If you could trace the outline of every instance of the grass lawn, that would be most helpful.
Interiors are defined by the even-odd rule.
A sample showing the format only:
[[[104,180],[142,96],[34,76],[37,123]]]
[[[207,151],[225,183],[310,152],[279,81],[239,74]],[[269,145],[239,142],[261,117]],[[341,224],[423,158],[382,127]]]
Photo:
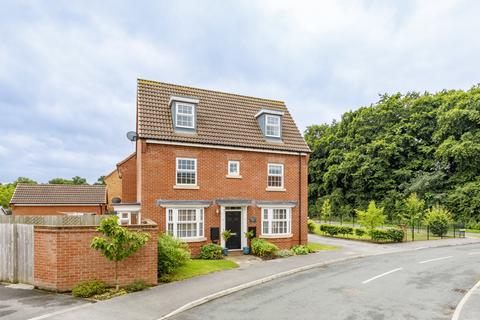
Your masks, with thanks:
[[[316,252],[319,251],[327,251],[336,250],[340,248],[337,246],[328,245],[324,244],[316,243],[308,243],[308,247]]]
[[[182,280],[201,275],[223,270],[227,270],[239,267],[235,262],[228,260],[211,260],[191,259],[184,265],[180,267],[174,272],[170,274],[163,275],[159,278],[159,282],[169,282]]]
[[[476,233],[480,234],[480,230],[472,229],[466,229],[465,231],[468,233]]]

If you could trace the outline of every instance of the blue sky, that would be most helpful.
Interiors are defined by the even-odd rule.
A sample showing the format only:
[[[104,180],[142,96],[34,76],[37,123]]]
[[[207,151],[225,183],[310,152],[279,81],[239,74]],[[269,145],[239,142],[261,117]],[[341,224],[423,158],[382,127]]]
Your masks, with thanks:
[[[54,177],[84,176],[92,183],[100,176],[113,170],[115,164],[135,148],[125,137],[126,132],[135,128],[136,78],[143,78],[281,100],[286,102],[302,132],[307,126],[337,120],[342,113],[376,101],[380,93],[416,91],[437,91],[446,88],[467,89],[480,82],[479,1],[283,1],[279,0],[251,1],[1,1],[0,18],[0,182],[8,182],[25,175],[44,183]]]

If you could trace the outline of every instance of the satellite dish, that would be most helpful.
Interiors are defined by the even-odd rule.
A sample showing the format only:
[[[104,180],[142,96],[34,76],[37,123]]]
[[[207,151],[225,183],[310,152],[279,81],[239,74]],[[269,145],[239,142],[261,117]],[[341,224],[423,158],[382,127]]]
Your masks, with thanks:
[[[117,204],[121,203],[121,199],[119,197],[116,197],[112,198],[111,202],[115,204]]]
[[[137,133],[134,131],[128,131],[126,135],[128,140],[132,141],[132,142],[137,140]]]

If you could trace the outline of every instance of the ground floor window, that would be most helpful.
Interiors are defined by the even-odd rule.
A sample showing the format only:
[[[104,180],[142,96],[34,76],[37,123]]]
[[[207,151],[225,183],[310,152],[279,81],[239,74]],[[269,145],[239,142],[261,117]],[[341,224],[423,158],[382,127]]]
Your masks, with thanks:
[[[291,233],[291,208],[262,208],[262,235],[287,235]]]
[[[204,236],[204,210],[201,208],[167,208],[167,232],[171,235],[177,238],[184,239],[195,238]]]

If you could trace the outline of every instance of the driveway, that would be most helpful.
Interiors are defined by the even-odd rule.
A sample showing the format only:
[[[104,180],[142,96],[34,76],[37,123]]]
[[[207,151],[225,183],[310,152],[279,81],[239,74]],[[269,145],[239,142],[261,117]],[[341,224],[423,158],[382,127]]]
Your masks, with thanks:
[[[84,300],[74,298],[68,295],[50,293],[38,290],[22,289],[17,289],[4,285],[0,285],[0,319],[5,320],[23,320],[57,312],[63,310],[73,310],[78,307],[89,303]]]
[[[227,317],[233,319],[275,319],[384,320],[409,319],[413,320],[450,319],[456,306],[465,294],[480,278],[480,244],[470,245],[427,249],[383,255],[345,261],[279,279],[221,298],[179,314],[171,319],[182,320],[207,319],[223,319]]]

